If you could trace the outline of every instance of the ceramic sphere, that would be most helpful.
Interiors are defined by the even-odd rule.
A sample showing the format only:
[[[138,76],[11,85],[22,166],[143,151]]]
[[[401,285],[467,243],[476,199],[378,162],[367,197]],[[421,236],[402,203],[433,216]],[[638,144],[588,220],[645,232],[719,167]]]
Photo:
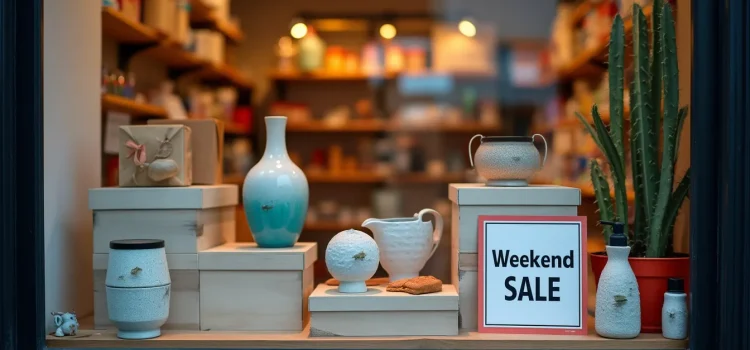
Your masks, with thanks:
[[[333,277],[339,281],[339,292],[346,293],[353,293],[364,292],[367,290],[365,282],[373,276],[378,268],[380,255],[378,247],[374,239],[365,233],[354,229],[351,229],[340,232],[331,239],[326,249],[325,258],[327,268]]]

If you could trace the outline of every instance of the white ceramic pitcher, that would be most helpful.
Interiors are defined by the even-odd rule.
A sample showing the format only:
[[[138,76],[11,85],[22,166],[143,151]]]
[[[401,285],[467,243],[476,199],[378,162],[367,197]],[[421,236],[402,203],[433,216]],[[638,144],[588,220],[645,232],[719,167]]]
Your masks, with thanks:
[[[417,277],[425,264],[434,253],[438,246],[442,236],[443,222],[441,215],[433,209],[424,209],[410,218],[397,218],[381,219],[371,218],[364,221],[361,225],[372,231],[380,251],[380,262],[384,269],[388,272],[390,281],[395,281],[401,279]],[[433,215],[435,221],[434,230],[431,221],[423,221],[423,216],[428,213]]]

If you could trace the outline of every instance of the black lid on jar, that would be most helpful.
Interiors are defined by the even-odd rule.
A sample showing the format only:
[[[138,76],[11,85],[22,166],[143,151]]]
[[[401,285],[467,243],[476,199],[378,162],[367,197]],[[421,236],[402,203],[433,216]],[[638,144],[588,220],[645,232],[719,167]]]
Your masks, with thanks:
[[[671,293],[684,293],[685,291],[684,284],[684,280],[681,278],[669,278],[668,281],[667,291]]]
[[[481,138],[481,142],[532,142],[533,140],[531,136],[489,136],[487,137],[483,137]]]
[[[164,248],[165,244],[164,240],[154,239],[128,239],[124,240],[116,240],[110,241],[109,245],[110,249],[119,250],[134,250],[153,249]]]

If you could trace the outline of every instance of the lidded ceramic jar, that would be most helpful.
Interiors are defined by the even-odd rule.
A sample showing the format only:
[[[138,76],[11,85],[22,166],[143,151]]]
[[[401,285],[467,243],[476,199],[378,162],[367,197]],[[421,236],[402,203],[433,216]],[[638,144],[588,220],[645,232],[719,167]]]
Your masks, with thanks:
[[[469,156],[472,167],[475,167],[479,175],[486,180],[486,186],[501,186],[514,187],[527,186],[529,181],[537,171],[539,171],[546,161],[547,153],[547,145],[546,140],[541,134],[535,134],[531,136],[493,136],[487,137],[479,134],[472,137],[469,144]],[[544,156],[540,163],[539,152],[532,141],[538,136],[544,141],[545,151]],[[471,146],[475,138],[480,138],[480,145],[472,158]]]
[[[362,293],[367,291],[367,289],[365,281],[371,278],[375,273],[378,267],[380,259],[379,249],[374,239],[365,233],[354,229],[341,231],[330,240],[326,248],[325,257],[326,266],[333,277],[339,281],[338,291],[342,293]]]
[[[111,240],[110,245],[108,267],[105,281],[106,289],[108,314],[111,321],[118,329],[118,337],[125,339],[146,339],[160,336],[160,328],[166,321],[169,315],[169,306],[171,290],[171,282],[166,257],[164,240],[151,239]]]

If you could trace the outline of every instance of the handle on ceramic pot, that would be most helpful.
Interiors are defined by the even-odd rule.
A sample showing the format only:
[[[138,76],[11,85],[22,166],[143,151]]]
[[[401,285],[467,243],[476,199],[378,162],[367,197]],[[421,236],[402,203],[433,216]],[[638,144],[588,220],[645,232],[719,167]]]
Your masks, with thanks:
[[[480,144],[483,137],[484,136],[480,134],[476,134],[478,135],[475,135],[471,138],[468,146],[468,150],[470,161],[471,167],[474,168],[473,159],[471,148],[473,142],[475,138],[480,137]]]
[[[542,166],[544,166],[545,165],[547,156],[548,148],[546,140],[543,135],[539,134],[535,134],[533,135],[532,136],[532,142],[533,142],[535,137],[538,136],[543,140],[544,144],[544,151],[545,149],[544,156]]]
[[[418,213],[418,217],[421,222],[424,214],[428,213],[433,215],[435,222],[435,227],[432,234],[433,240],[433,247],[427,259],[429,259],[435,252],[439,245],[442,236],[443,226],[443,220],[441,215],[436,211],[432,209],[427,208],[422,210]]]

